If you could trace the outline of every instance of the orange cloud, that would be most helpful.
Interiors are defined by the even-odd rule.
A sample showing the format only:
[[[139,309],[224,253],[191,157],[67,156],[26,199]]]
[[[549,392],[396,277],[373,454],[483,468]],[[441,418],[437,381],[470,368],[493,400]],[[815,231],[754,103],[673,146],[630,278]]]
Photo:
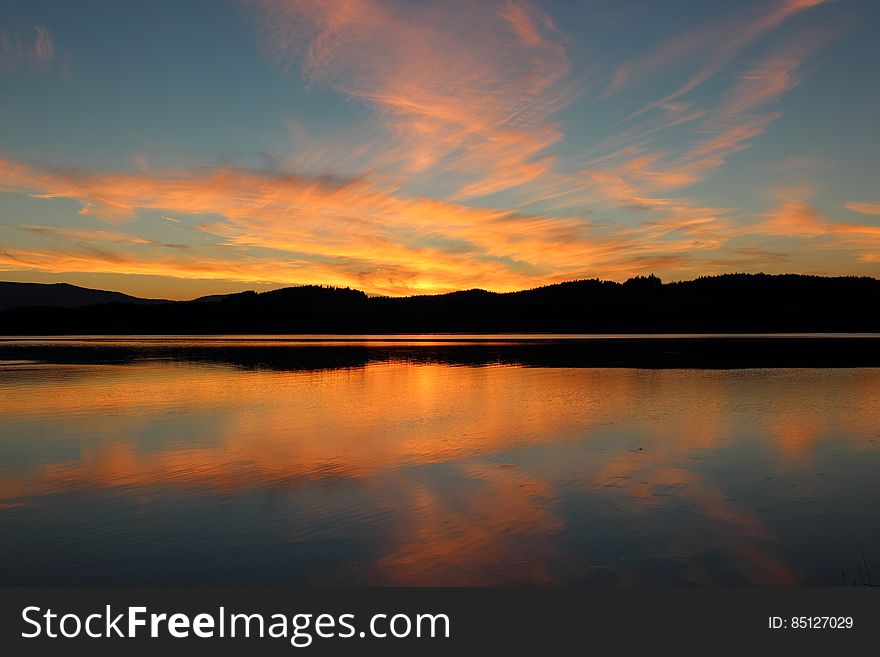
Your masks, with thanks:
[[[274,158],[268,171],[227,167],[162,171],[140,165],[136,174],[45,168],[0,158],[0,190],[41,198],[76,200],[84,217],[119,224],[133,221],[142,211],[154,212],[183,239],[155,240],[125,233],[135,229],[60,231],[26,225],[30,239],[3,243],[0,268],[11,271],[134,273],[284,284],[316,282],[355,286],[373,293],[437,292],[479,286],[503,291],[593,275],[621,279],[650,270],[674,279],[740,265],[768,269],[759,250],[729,243],[742,235],[793,235],[793,216],[746,226],[733,210],[682,197],[681,191],[705,180],[767,129],[781,115],[768,107],[800,81],[801,61],[826,38],[791,38],[747,69],[713,107],[701,108],[679,99],[661,102],[662,113],[637,121],[601,142],[577,165],[551,151],[565,136],[556,116],[582,89],[567,54],[567,38],[544,11],[530,3],[511,0],[480,3],[418,4],[379,0],[343,4],[304,0],[253,0],[269,54],[285,67],[297,66],[308,79],[362,102],[374,112],[372,122],[354,133],[317,141],[296,120],[288,123],[296,154]],[[748,34],[761,35],[815,2],[776,2],[767,10],[737,18]],[[659,59],[671,66],[687,49],[715,47],[727,23],[687,35]],[[854,249],[844,230],[802,225],[797,234]],[[32,52],[51,58],[54,49],[48,31],[39,31]],[[654,145],[668,130],[688,131],[677,147]],[[286,171],[355,171],[349,176],[305,175]]]
[[[682,85],[672,92],[631,114],[629,118],[633,118],[649,110],[660,108],[699,86],[715,75],[738,54],[757,40],[778,27],[790,18],[806,9],[822,4],[827,0],[776,0],[761,6],[760,10],[747,10],[732,18],[728,18],[700,27],[671,39],[657,50],[618,67],[610,84],[605,91],[606,95],[614,94],[627,84],[662,71],[687,59],[704,62],[700,68]]]
[[[854,202],[845,203],[846,208],[855,212],[868,215],[876,216],[880,216],[880,203]]]
[[[255,0],[273,55],[286,64],[295,60],[307,78],[361,100],[373,107],[383,128],[382,148],[372,156],[371,167],[390,173],[449,175],[458,189],[455,198],[473,198],[537,182],[554,166],[545,151],[563,138],[552,116],[573,98],[575,87],[567,78],[570,68],[562,36],[548,15],[529,3],[517,1],[473,3],[419,4],[374,0],[344,5],[308,0]]]
[[[676,253],[681,260],[696,249],[692,235],[709,217],[682,216],[633,228],[595,226],[578,217],[529,215],[388,193],[366,179],[344,180],[229,168],[159,173],[117,174],[48,171],[0,159],[0,189],[46,198],[75,198],[82,207],[81,213],[118,223],[145,209],[198,220],[193,228],[215,240],[212,244],[169,254],[156,251],[152,240],[131,240],[122,251],[119,234],[41,230],[36,233],[68,240],[67,246],[43,252],[32,248],[7,248],[0,258],[0,267],[7,269],[31,268],[58,271],[117,271],[185,276],[195,274],[244,280],[322,281],[359,286],[373,292],[437,291],[482,285],[502,290],[585,276],[594,271],[631,273]],[[250,249],[264,249],[258,259]]]
[[[599,196],[618,206],[664,212],[680,224],[692,222],[695,217],[701,218],[703,233],[714,229],[717,245],[737,235],[740,231],[724,218],[730,214],[729,210],[700,208],[694,201],[670,196],[670,193],[696,185],[723,167],[731,156],[745,149],[782,115],[767,108],[800,82],[800,68],[805,58],[838,34],[837,30],[826,30],[815,34],[797,34],[778,45],[762,59],[755,62],[739,76],[735,84],[721,94],[714,109],[702,110],[670,97],[656,104],[663,111],[660,115],[641,121],[601,143],[593,152],[597,155],[583,171]],[[662,133],[673,128],[691,130],[696,139],[680,138],[681,146],[661,149],[652,146]],[[805,6],[785,3],[769,18],[762,19],[761,25],[773,24]],[[692,43],[686,38],[680,43],[676,42],[670,53]]]
[[[753,139],[762,134],[772,122],[780,117],[780,113],[765,109],[800,82],[799,70],[804,59],[838,33],[834,30],[826,30],[820,34],[799,35],[776,47],[768,56],[756,62],[739,77],[736,83],[724,93],[712,111],[697,113],[689,105],[664,101],[660,106],[664,111],[663,116],[648,121],[645,128],[635,127],[627,130],[623,141],[607,141],[602,148],[618,147],[599,159],[605,166],[641,188],[643,194],[686,188],[704,180],[713,172],[723,166],[731,155],[747,148]],[[645,148],[656,132],[685,124],[690,122],[700,134],[710,133],[676,154],[659,151],[651,152]]]
[[[848,223],[830,221],[809,202],[812,192],[812,188],[777,189],[776,194],[778,201],[777,207],[766,214],[760,230],[765,233],[801,237],[832,236],[845,241],[852,247],[867,250],[873,248],[880,248],[880,226]]]
[[[868,246],[852,237],[876,235],[877,228],[811,219],[802,207],[788,202],[758,224],[744,226],[735,221],[729,210],[704,208],[674,197],[645,196],[623,176],[596,170],[582,172],[584,184],[618,205],[651,210],[646,222],[630,227],[588,222],[575,215],[523,215],[503,209],[483,208],[391,193],[367,179],[320,178],[257,170],[226,168],[128,174],[50,171],[0,159],[0,189],[46,198],[76,199],[85,214],[119,224],[143,209],[179,218],[173,229],[189,236],[172,242],[149,239],[124,231],[20,226],[32,239],[0,250],[0,269],[124,273],[290,284],[316,282],[355,286],[373,293],[399,294],[475,287],[509,290],[598,274],[622,278],[651,269],[666,274],[703,272],[725,255],[733,268],[741,259],[735,250],[725,253],[729,239],[743,235],[792,235],[831,239],[838,246],[864,253]],[[628,162],[623,172],[647,180],[651,160]]]

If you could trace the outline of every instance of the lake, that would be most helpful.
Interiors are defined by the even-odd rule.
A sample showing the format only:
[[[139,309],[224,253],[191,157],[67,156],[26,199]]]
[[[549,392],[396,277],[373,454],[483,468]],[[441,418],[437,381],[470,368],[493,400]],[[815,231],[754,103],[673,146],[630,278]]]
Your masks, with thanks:
[[[880,576],[880,367],[609,367],[586,361],[580,347],[559,336],[439,336],[266,338],[92,338],[4,340],[0,347],[0,585],[558,585],[589,586],[850,585]]]

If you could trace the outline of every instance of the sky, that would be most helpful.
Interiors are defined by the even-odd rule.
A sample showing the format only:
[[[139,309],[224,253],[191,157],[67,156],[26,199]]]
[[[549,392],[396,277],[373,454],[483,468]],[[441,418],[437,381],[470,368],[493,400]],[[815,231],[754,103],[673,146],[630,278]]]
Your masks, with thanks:
[[[872,0],[558,0],[448,0],[150,0],[0,0],[0,280],[71,283],[153,297],[174,298],[303,284],[350,286],[372,294],[401,295],[474,288],[507,291],[581,278],[623,279],[653,273],[668,281],[729,272],[879,275],[880,271],[880,133],[876,126],[880,96],[880,4]]]

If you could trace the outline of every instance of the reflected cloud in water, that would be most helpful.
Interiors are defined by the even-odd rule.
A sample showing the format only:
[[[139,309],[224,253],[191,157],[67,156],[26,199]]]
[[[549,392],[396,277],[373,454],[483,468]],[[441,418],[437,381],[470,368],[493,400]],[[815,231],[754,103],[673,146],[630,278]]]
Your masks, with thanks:
[[[444,363],[376,362],[362,367],[293,371],[147,359],[124,364],[10,363],[0,368],[0,488],[0,581],[9,584],[140,583],[476,585],[592,585],[841,584],[841,569],[863,553],[878,554],[880,514],[876,511],[880,369],[658,370],[500,366],[454,367]]]

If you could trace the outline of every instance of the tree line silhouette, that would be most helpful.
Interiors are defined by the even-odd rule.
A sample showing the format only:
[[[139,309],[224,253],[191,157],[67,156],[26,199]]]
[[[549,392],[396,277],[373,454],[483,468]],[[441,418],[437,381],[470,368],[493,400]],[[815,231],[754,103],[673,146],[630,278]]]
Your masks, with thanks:
[[[249,291],[200,302],[113,302],[81,307],[33,306],[0,310],[0,333],[10,335],[111,334],[406,333],[439,332],[664,333],[855,332],[880,332],[880,280],[868,277],[827,277],[800,275],[730,274],[664,284],[657,276],[639,276],[621,283],[596,279],[573,281],[510,293],[498,293],[475,289],[444,294],[403,297],[372,297],[355,289],[306,285],[259,293]]]

